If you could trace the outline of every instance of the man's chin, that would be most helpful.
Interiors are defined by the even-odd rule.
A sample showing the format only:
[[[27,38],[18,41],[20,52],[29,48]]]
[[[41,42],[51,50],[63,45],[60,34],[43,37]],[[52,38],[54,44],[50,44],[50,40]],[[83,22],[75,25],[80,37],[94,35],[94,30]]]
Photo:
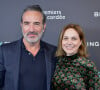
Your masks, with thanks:
[[[32,44],[35,43],[39,41],[38,39],[27,39],[28,43]]]

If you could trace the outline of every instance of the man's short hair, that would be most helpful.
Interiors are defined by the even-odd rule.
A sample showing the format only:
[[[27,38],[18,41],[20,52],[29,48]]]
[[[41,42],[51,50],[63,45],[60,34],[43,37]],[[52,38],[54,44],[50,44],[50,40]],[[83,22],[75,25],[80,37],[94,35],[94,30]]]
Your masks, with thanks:
[[[40,12],[43,16],[43,24],[46,23],[46,17],[42,9],[39,5],[31,5],[27,7],[26,7],[23,12],[21,18],[21,23],[23,21],[22,16],[23,18],[23,14],[27,11],[36,11]]]

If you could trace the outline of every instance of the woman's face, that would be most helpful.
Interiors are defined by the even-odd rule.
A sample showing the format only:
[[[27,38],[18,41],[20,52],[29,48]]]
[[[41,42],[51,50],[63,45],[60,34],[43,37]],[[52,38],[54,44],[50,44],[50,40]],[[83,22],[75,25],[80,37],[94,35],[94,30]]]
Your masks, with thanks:
[[[81,44],[81,41],[79,35],[73,28],[70,28],[66,30],[63,37],[62,42],[62,47],[65,52],[67,56],[69,56],[73,55],[77,53],[79,48]]]

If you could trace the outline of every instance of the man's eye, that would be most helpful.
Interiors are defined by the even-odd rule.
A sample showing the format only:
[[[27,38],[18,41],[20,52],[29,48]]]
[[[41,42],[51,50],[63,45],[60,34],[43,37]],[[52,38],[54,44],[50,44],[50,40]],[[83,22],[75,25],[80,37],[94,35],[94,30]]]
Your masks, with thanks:
[[[34,25],[40,25],[40,22],[35,22]]]
[[[30,23],[28,22],[24,22],[24,25],[28,25]]]

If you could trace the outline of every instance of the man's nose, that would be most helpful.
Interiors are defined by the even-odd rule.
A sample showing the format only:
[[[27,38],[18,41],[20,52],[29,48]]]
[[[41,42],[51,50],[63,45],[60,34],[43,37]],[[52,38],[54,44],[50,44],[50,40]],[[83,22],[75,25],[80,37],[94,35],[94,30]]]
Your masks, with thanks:
[[[32,25],[34,24],[30,25],[30,31],[34,31],[35,29],[34,25]]]

